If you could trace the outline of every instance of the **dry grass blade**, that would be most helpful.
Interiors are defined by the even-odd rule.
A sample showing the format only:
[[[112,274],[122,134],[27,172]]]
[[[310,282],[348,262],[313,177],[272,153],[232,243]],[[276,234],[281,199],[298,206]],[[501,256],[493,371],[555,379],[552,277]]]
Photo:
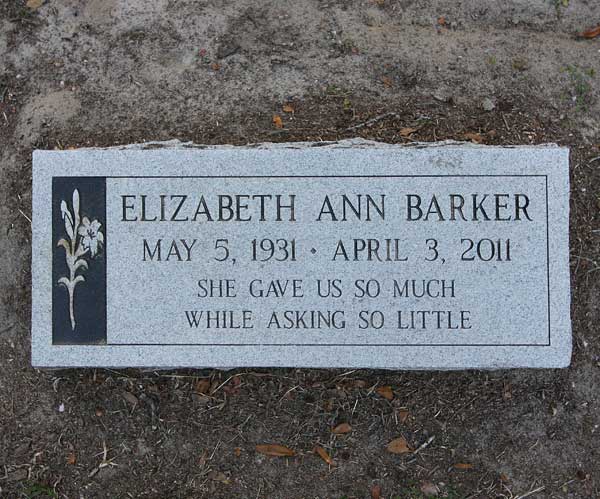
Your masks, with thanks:
[[[293,450],[281,445],[275,444],[267,444],[263,445],[256,445],[256,451],[262,454],[270,456],[281,457],[290,457],[296,454]]]

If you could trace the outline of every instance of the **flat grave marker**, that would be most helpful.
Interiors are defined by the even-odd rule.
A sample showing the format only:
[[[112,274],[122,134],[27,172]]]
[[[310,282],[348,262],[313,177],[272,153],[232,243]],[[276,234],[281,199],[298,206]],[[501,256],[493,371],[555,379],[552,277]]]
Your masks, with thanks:
[[[446,369],[568,366],[571,354],[570,299],[568,230],[569,222],[568,149],[555,146],[496,147],[451,143],[399,146],[353,140],[334,143],[203,147],[172,143],[69,151],[34,151],[33,162],[32,321],[32,364],[39,367],[98,366],[165,367],[362,367],[408,369]]]

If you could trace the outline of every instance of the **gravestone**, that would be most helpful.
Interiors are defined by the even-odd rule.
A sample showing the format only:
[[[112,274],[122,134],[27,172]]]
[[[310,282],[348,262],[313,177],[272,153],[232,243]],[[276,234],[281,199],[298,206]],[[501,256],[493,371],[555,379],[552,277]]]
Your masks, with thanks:
[[[203,147],[177,143],[33,153],[32,362],[37,367],[96,366],[201,367],[271,366],[441,369],[568,366],[571,353],[568,227],[569,214],[568,149],[552,145],[513,147],[480,146],[456,143],[398,146],[356,140],[333,143]]]

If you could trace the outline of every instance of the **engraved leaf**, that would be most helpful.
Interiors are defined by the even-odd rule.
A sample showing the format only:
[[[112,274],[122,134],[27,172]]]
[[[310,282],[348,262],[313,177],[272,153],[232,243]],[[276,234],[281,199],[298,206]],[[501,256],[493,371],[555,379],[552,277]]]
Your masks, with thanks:
[[[74,230],[76,230],[80,223],[80,198],[79,193],[77,189],[76,188],[73,192],[73,196],[72,200],[73,204],[73,209],[75,220],[74,226]]]
[[[58,283],[63,285],[68,288],[69,286],[70,281],[65,277],[60,277],[62,278],[58,279]]]
[[[262,454],[270,456],[283,457],[290,457],[295,455],[295,451],[284,446],[276,444],[267,444],[263,445],[256,445],[256,451]]]
[[[71,240],[73,240],[74,232],[74,227],[72,215],[68,209],[66,202],[63,199],[61,202],[61,212],[65,225],[65,229]]]
[[[394,454],[401,454],[413,452],[409,446],[408,443],[404,437],[398,437],[387,444],[386,449],[387,451]]]
[[[84,259],[80,259],[75,262],[74,269],[76,272],[79,268],[83,268],[85,270],[89,269],[88,268],[88,264],[86,260]]]
[[[58,241],[57,246],[57,247],[61,246],[64,247],[67,253],[68,254],[72,253],[71,252],[69,243],[63,238],[62,238]]]
[[[85,279],[82,275],[77,275],[73,281],[73,286],[74,288],[76,284],[80,282],[84,282],[85,280]]]

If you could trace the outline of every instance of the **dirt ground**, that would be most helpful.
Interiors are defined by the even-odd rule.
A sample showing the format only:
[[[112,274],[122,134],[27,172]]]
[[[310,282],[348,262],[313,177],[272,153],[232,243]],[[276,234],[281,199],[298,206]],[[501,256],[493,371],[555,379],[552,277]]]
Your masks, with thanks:
[[[600,99],[600,38],[582,39],[577,34],[600,23],[599,0],[329,0],[234,1],[48,0],[44,1],[0,0],[0,496],[10,498],[327,498],[600,498]],[[450,138],[492,144],[557,143],[571,147],[571,239],[573,359],[569,369],[445,372],[279,369],[145,371],[85,370],[38,371],[30,367],[31,150],[107,145],[176,138],[210,144],[268,141],[329,140],[355,136],[390,142],[429,141]],[[296,452],[292,457],[269,457],[255,451],[259,444],[281,444]],[[384,447],[398,436],[419,452],[391,455]],[[334,461],[330,466],[313,451],[316,445],[324,449]],[[331,428],[347,422],[352,431],[336,435]],[[272,119],[281,116],[282,129]]]

